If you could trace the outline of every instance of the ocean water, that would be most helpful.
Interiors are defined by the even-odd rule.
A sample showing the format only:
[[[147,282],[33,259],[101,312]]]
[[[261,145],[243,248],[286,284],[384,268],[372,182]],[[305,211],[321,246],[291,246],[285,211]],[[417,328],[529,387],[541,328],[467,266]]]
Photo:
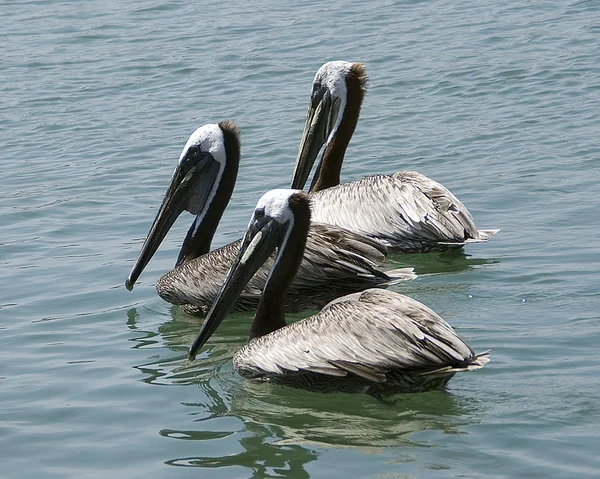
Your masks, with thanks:
[[[502,2],[482,1],[266,2],[8,1],[0,4],[0,405],[0,478],[124,477],[298,478],[343,477],[598,477],[600,473],[600,359],[599,244],[600,164],[600,6],[595,1]],[[390,405],[365,396],[321,395],[242,380],[232,370],[231,355],[247,338],[249,315],[235,315],[225,322],[195,363],[184,358],[200,322],[159,299],[153,283],[172,267],[191,218],[183,214],[131,294],[123,285],[155,214],[179,154],[189,134],[202,124],[234,118],[241,130],[242,160],[235,192],[215,238],[215,247],[240,237],[257,198],[268,189],[289,184],[314,74],[322,62],[339,59],[364,62],[370,79],[359,125],[347,152],[342,180],[405,169],[420,171],[451,189],[468,207],[480,227],[503,229],[488,244],[472,245],[455,254],[394,255],[387,266],[413,265],[421,277],[394,289],[422,301],[447,319],[475,350],[491,349],[492,361],[481,371],[456,376],[445,391],[395,397]]]

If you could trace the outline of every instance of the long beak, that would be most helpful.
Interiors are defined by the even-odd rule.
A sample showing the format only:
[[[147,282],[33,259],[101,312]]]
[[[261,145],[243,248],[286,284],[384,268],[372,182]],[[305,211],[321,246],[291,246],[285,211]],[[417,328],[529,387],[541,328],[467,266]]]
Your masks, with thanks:
[[[224,283],[211,308],[198,334],[188,352],[188,359],[194,360],[199,350],[209,339],[220,325],[247,284],[252,277],[280,243],[286,226],[270,218],[257,219],[253,217],[242,243],[236,259],[229,271]]]
[[[325,89],[320,92],[320,95],[314,94],[309,106],[306,123],[302,136],[298,153],[296,160],[296,164],[290,189],[303,189],[308,179],[308,177],[320,150],[326,140],[331,128],[332,99],[328,90]]]
[[[188,171],[184,172],[180,163],[176,168],[159,210],[147,236],[137,259],[125,283],[128,290],[132,290],[136,281],[162,242],[177,218],[184,210],[188,209],[191,201],[194,205],[194,210],[204,208],[208,196],[214,185],[218,173],[219,165],[212,157],[207,156],[202,159]]]

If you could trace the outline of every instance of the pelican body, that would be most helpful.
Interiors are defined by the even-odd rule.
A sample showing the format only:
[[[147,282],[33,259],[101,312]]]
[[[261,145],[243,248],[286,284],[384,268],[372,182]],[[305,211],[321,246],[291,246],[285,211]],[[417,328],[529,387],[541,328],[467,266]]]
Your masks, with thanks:
[[[159,210],[126,283],[127,288],[131,290],[139,276],[154,254],[178,216],[186,209],[196,216],[182,245],[175,269],[161,277],[156,284],[159,295],[168,302],[180,305],[187,313],[205,315],[217,294],[239,250],[239,240],[210,252],[210,245],[225,208],[232,194],[237,174],[240,156],[239,132],[233,121],[201,126],[190,137],[183,150]],[[383,260],[387,252],[385,246],[370,238],[329,225],[315,224],[310,228],[305,257],[295,281],[290,286],[286,306],[288,312],[319,308],[338,296],[376,286],[382,286],[415,277],[410,267],[385,273],[377,269],[376,263]],[[268,275],[271,259],[248,283],[232,308],[238,311],[255,310]]]
[[[407,252],[441,251],[461,247],[470,242],[484,242],[500,230],[478,230],[469,211],[449,190],[434,180],[414,171],[399,171],[392,175],[372,175],[356,181],[340,184],[340,173],[346,149],[357,124],[366,87],[367,79],[364,64],[335,61],[324,64],[318,71],[314,79],[306,123],[299,149],[291,187],[300,189],[304,187],[320,149],[325,144],[324,151],[310,186],[312,215],[313,220],[336,225],[361,234],[376,238],[391,249]]]
[[[309,198],[298,190],[271,190],[260,199],[255,209],[237,257],[188,354],[192,360],[228,314],[231,305],[252,275],[277,248],[277,253],[254,318],[250,327],[249,342],[234,354],[233,362],[235,370],[245,378],[268,381],[318,392],[333,392],[366,393],[378,397],[399,393],[417,392],[443,387],[456,372],[479,369],[489,361],[488,353],[477,354],[459,338],[449,324],[424,305],[410,298],[387,290],[371,289],[341,297],[330,302],[320,313],[286,326],[284,308],[286,292],[300,266],[310,222]]]

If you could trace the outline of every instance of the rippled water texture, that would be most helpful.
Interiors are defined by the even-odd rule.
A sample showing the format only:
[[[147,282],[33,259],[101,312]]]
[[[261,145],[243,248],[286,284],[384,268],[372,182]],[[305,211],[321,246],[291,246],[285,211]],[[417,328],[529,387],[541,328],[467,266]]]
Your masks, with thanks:
[[[600,8],[596,1],[414,1],[386,2],[73,2],[3,2],[0,6],[0,156],[0,404],[0,477],[56,478],[273,477],[597,477],[600,466],[599,279]],[[235,193],[215,239],[215,247],[240,237],[256,199],[267,189],[288,185],[304,122],[312,78],[322,62],[337,59],[365,62],[370,79],[361,119],[347,153],[343,180],[410,167],[446,184],[469,208],[480,227],[503,229],[489,244],[468,246],[463,253],[394,256],[389,265],[414,265],[421,278],[395,289],[419,299],[445,317],[476,350],[492,349],[492,361],[480,372],[455,376],[446,391],[398,397],[386,405],[366,396],[322,395],[244,381],[234,373],[230,357],[247,337],[249,316],[238,315],[227,320],[193,364],[183,359],[200,323],[158,299],[152,284],[173,265],[192,217],[181,218],[131,294],[122,286],[155,213],[184,142],[197,125],[232,118],[241,127],[243,156]]]

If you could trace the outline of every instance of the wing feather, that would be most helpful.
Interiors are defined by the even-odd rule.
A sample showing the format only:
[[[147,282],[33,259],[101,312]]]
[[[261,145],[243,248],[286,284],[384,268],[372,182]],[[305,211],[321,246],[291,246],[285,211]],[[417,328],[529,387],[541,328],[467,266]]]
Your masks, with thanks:
[[[389,276],[378,269],[377,264],[385,259],[387,248],[376,240],[332,225],[313,223],[309,232],[304,257],[297,275],[288,292],[286,311],[321,308],[326,303],[339,296],[377,286],[383,286],[415,277],[409,269],[395,271],[393,276]],[[173,304],[184,305],[187,312],[202,315],[206,314],[223,283],[231,265],[238,253],[240,241],[236,241],[187,262],[164,275],[156,284],[157,291],[163,299]],[[251,310],[256,308],[270,271],[274,263],[275,252],[252,278],[236,303],[234,310]]]
[[[471,215],[463,204],[445,187],[421,174],[413,171],[400,171],[392,175],[374,175],[310,194],[312,215],[315,221],[334,224],[362,234],[378,239],[390,247],[408,251],[424,251],[432,249],[461,246],[470,241],[485,241],[498,230],[478,231]]]
[[[411,373],[432,371],[451,366],[462,367],[477,357],[469,346],[461,340],[447,323],[429,308],[406,296],[380,289],[371,289],[361,293],[350,295],[330,303],[318,314],[252,341],[237,353],[234,360],[237,368],[247,375],[277,375],[284,371],[308,371],[319,372],[334,367],[375,382],[382,382],[389,371],[404,370]]]

